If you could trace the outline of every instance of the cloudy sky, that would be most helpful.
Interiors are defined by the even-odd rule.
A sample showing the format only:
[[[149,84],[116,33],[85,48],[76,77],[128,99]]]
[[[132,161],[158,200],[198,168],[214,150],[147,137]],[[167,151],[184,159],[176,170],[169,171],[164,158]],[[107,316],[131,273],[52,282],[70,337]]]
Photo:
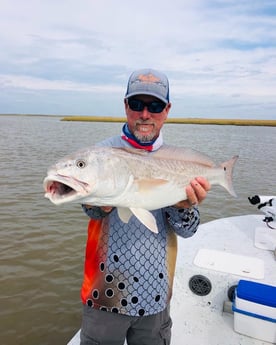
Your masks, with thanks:
[[[23,113],[38,114],[124,116],[123,99],[128,76],[134,69],[148,67],[158,69],[166,73],[170,81],[172,107],[171,117],[191,117],[276,119],[276,0],[136,0],[0,0],[0,113]]]

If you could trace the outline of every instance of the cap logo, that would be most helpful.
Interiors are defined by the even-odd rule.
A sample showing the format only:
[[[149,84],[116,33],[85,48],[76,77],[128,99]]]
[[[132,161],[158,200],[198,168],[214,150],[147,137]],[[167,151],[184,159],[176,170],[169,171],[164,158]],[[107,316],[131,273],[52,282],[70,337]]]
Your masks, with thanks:
[[[157,84],[165,88],[166,88],[166,86],[162,81],[162,80],[151,73],[147,74],[142,74],[138,75],[136,79],[132,81],[132,84],[139,83],[146,83],[151,84],[149,83],[156,84]]]
[[[152,74],[150,73],[146,75],[142,74],[140,74],[137,78],[140,82],[151,83],[159,83],[160,81],[161,80]]]

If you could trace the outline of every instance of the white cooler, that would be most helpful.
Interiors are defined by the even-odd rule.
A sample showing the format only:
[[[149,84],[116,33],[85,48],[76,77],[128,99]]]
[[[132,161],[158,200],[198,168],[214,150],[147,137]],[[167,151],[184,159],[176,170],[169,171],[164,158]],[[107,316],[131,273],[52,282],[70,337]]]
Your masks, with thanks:
[[[276,287],[246,280],[240,280],[236,289],[235,297],[232,308],[234,312],[234,330],[239,333],[258,339],[276,344]]]

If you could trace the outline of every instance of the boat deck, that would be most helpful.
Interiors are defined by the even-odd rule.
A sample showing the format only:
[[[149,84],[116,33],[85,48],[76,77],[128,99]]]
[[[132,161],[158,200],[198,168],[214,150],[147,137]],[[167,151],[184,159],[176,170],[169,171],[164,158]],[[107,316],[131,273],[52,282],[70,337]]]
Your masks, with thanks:
[[[174,291],[171,306],[171,313],[173,321],[172,340],[171,345],[224,345],[265,345],[270,343],[239,334],[234,331],[234,315],[230,312],[225,312],[225,310],[231,311],[231,303],[228,298],[229,288],[237,284],[240,279],[250,280],[276,286],[276,264],[274,252],[276,245],[276,230],[269,229],[262,220],[263,215],[247,215],[220,219],[200,225],[198,232],[193,237],[186,239],[178,238],[178,255],[174,285]],[[71,340],[67,345],[79,345],[79,331]],[[198,281],[194,280],[196,275],[200,276]],[[194,293],[190,286],[195,286]]]

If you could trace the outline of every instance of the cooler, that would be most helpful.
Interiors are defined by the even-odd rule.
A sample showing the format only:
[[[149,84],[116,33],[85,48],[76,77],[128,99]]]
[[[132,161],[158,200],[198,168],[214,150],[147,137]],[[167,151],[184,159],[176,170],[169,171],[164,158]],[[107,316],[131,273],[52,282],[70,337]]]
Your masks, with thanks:
[[[236,289],[235,297],[232,308],[234,312],[234,330],[239,333],[258,339],[276,344],[276,287],[255,282],[252,281],[240,280]]]

